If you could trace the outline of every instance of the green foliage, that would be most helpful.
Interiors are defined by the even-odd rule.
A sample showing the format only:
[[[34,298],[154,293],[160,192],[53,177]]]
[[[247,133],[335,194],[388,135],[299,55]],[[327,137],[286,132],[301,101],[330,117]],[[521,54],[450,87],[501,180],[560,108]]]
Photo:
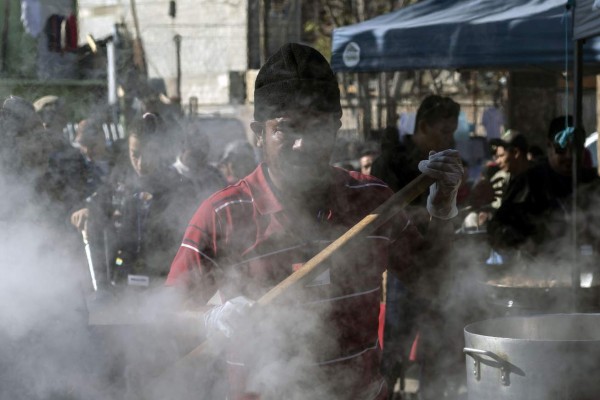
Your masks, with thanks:
[[[395,10],[402,7],[418,2],[418,0],[307,0],[302,3],[303,27],[302,40],[310,44],[316,48],[327,57],[330,57],[331,51],[331,41],[333,29],[339,27],[354,24]]]

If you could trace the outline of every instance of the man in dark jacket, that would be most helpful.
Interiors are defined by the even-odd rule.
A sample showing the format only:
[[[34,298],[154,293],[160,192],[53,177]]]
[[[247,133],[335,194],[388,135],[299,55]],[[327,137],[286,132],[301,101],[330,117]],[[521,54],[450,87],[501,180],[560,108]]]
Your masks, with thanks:
[[[94,265],[99,286],[118,285],[149,286],[153,284],[161,284],[177,246],[178,234],[185,226],[185,222],[190,216],[188,211],[195,202],[193,185],[190,181],[176,172],[165,157],[164,150],[169,140],[156,116],[147,114],[129,128],[129,162],[117,165],[106,182],[90,197],[85,208],[78,211],[72,222],[81,230],[85,230],[92,246]]]

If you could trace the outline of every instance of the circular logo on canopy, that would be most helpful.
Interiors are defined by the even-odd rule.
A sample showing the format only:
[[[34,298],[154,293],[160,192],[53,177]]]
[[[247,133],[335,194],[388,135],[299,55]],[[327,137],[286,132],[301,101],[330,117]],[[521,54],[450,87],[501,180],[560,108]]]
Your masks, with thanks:
[[[343,52],[343,60],[344,64],[348,67],[355,67],[360,61],[360,48],[358,44],[354,42],[349,42],[346,46]]]

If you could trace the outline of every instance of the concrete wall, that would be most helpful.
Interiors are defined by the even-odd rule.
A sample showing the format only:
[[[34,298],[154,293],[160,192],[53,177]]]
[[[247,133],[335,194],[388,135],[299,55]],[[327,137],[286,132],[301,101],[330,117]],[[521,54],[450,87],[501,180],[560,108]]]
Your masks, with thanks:
[[[176,63],[176,47],[173,39],[176,33],[182,36],[181,51],[182,73],[182,103],[187,103],[190,96],[197,96],[201,106],[236,103],[239,99],[230,93],[244,93],[237,85],[244,79],[237,79],[247,68],[248,0],[177,0],[177,14],[175,20],[168,16],[168,1],[144,0],[136,0],[141,35],[146,55],[149,77],[165,79],[169,96],[175,95]],[[129,30],[135,35],[129,0],[79,0],[80,42],[84,43],[86,34],[90,33],[96,38],[100,39],[112,33],[114,23],[125,21]]]

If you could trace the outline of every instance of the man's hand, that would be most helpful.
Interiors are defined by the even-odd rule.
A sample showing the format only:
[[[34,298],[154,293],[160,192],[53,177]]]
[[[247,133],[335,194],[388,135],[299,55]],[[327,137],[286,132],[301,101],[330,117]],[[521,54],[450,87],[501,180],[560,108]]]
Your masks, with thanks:
[[[72,224],[73,225],[81,232],[85,231],[87,226],[87,222],[89,215],[89,210],[86,208],[84,208],[74,212],[71,216],[70,220]]]
[[[457,150],[448,149],[437,153],[432,150],[429,154],[429,159],[419,162],[418,167],[420,171],[436,180],[436,181],[430,188],[430,192],[427,201],[427,209],[431,216],[442,219],[449,219],[455,217],[458,213],[456,202],[457,193],[460,186],[463,175],[463,170],[461,158]]]
[[[207,338],[223,336],[230,339],[234,334],[242,325],[250,309],[255,302],[243,296],[238,296],[226,302],[222,305],[214,307],[204,314],[204,321]]]

